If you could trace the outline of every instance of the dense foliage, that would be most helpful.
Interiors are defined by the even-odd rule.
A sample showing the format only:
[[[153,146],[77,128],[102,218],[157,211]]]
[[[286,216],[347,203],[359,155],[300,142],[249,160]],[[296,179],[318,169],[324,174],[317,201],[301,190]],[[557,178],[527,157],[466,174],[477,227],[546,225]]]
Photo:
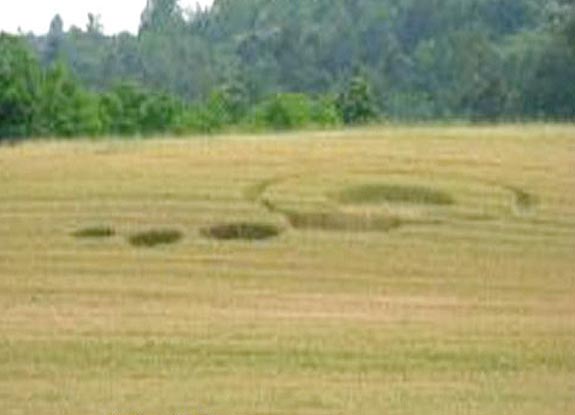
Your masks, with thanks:
[[[213,132],[233,125],[248,128],[293,128],[366,122],[381,117],[399,120],[462,119],[478,121],[541,119],[563,120],[575,118],[575,3],[571,0],[216,0],[210,9],[181,10],[177,0],[148,0],[138,34],[104,35],[99,17],[90,15],[86,29],[73,27],[66,33],[61,17],[55,17],[46,36],[24,36],[36,54],[26,49],[22,40],[3,35],[0,46],[0,136],[46,134],[62,135],[133,134],[152,134],[160,132]]]

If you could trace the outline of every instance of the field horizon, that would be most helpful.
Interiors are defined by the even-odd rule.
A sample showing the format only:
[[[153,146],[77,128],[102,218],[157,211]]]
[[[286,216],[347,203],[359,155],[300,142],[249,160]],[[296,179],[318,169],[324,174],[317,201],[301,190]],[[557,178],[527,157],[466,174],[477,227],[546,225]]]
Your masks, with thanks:
[[[367,415],[448,414],[571,415],[575,408],[575,124],[530,124],[491,126],[383,126],[334,131],[187,138],[34,140],[0,148],[0,410],[5,415],[147,414],[280,415]]]

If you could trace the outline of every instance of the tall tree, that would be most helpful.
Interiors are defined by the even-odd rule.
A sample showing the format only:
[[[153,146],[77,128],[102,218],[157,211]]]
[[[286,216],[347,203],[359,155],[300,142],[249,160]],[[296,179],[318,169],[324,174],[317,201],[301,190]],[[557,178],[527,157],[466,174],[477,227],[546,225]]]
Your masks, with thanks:
[[[37,113],[37,104],[40,94],[40,88],[41,76],[39,64],[23,40],[17,38],[1,32],[0,37],[0,141],[4,138],[14,138],[28,136],[34,133]]]
[[[48,33],[46,39],[46,45],[42,61],[45,66],[48,66],[52,64],[63,57],[65,37],[63,20],[58,13],[51,21]]]
[[[182,9],[179,7],[178,0],[147,0],[146,6],[141,16],[140,33],[147,31],[160,32],[170,31],[181,26],[183,22]]]
[[[86,32],[90,35],[95,36],[99,36],[103,35],[103,25],[101,21],[101,16],[99,15],[95,15],[92,13],[88,13],[88,22],[86,28]]]

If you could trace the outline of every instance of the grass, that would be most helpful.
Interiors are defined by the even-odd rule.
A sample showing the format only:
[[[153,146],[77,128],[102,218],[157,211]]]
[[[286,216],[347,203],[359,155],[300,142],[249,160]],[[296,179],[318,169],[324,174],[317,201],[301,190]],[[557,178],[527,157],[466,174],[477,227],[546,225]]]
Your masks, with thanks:
[[[154,247],[162,245],[169,245],[179,242],[183,237],[182,232],[175,230],[163,229],[161,230],[150,230],[134,234],[129,239],[130,244],[136,247]]]
[[[377,204],[386,202],[397,203],[433,205],[453,205],[455,202],[452,196],[442,191],[436,190],[421,186],[417,186],[378,184],[367,184],[346,189],[336,195],[336,200],[344,204]]]
[[[104,226],[94,227],[84,228],[77,231],[72,234],[75,238],[96,238],[94,239],[109,238],[115,236],[115,230],[111,228]]]
[[[274,225],[263,223],[225,223],[227,224],[222,224],[206,227],[201,230],[201,234],[206,237],[218,240],[245,240],[249,241],[264,240],[276,237],[281,234],[281,229]]]
[[[575,178],[573,174],[575,127],[566,124],[492,127],[391,127],[272,136],[221,137],[208,140],[163,139],[140,141],[39,141],[0,148],[0,406],[2,415],[146,414],[399,415],[417,414],[444,415],[570,415],[575,413],[575,259]],[[332,196],[369,184],[438,190],[453,198],[454,204],[395,202],[343,203]],[[87,243],[69,235],[80,224],[97,224],[132,235],[148,230],[181,232],[182,239],[164,249],[136,249],[128,243],[112,243],[96,238]],[[270,224],[288,232],[260,243],[242,239],[229,243],[206,240],[199,231],[215,224]],[[397,220],[402,225],[384,232],[372,232],[371,222],[377,217]]]
[[[538,203],[537,202],[537,198],[531,194],[521,189],[515,188],[511,188],[512,192],[514,193],[516,209],[521,213],[529,213],[533,211],[536,207]]]
[[[305,229],[331,231],[354,232],[369,232],[373,231],[386,232],[400,227],[403,224],[399,218],[392,216],[337,212],[295,212],[284,212],[285,216],[291,226],[296,229]]]

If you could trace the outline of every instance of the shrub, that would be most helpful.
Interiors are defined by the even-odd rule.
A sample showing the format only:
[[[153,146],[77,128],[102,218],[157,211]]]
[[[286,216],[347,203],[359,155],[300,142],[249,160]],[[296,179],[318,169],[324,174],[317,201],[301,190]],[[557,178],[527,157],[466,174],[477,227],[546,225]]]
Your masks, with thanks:
[[[326,96],[327,97],[322,97],[314,101],[311,110],[311,120],[314,125],[320,127],[331,127],[340,125],[343,121],[341,117],[334,99]]]
[[[253,125],[257,128],[280,130],[288,130],[292,129],[303,128],[311,124],[313,103],[309,97],[303,94],[293,94],[277,94],[266,100],[255,108],[252,121]]]
[[[100,117],[103,121],[104,127],[109,133],[123,135],[133,135],[138,134],[149,135],[164,132],[169,132],[175,128],[183,110],[183,104],[175,98],[162,93],[155,93],[142,88],[134,83],[120,83],[107,93],[102,95],[100,99]]]

